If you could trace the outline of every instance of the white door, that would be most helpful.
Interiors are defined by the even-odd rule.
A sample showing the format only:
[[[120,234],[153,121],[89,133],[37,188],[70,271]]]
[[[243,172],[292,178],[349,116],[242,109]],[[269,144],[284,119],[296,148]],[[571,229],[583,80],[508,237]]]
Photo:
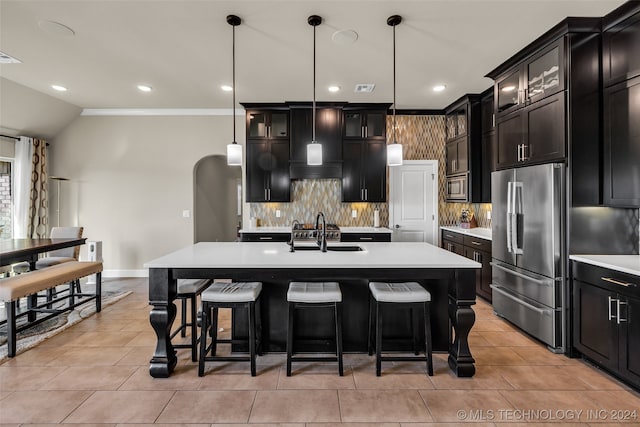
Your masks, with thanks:
[[[426,242],[436,245],[438,244],[438,186],[437,182],[438,170],[437,160],[414,160],[405,162],[402,166],[390,167],[390,195],[389,199],[390,227],[393,231],[392,241]]]

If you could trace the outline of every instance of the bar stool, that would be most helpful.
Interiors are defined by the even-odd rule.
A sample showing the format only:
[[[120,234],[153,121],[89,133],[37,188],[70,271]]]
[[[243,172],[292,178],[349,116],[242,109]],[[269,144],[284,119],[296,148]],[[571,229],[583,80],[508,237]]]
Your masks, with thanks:
[[[212,279],[177,279],[177,293],[176,297],[181,300],[181,322],[178,328],[169,336],[171,340],[179,333],[182,338],[186,337],[186,330],[190,327],[191,339],[191,344],[173,344],[173,348],[191,348],[192,361],[197,361],[197,345],[199,341],[197,327],[197,297],[201,294],[204,289],[212,283]],[[191,315],[191,320],[187,322],[187,305],[188,301]]]
[[[260,316],[256,317],[256,304],[259,300],[262,286],[262,282],[215,282],[201,293],[202,309],[200,344],[200,357],[198,367],[198,375],[203,377],[205,361],[249,361],[251,366],[251,376],[256,376],[256,340],[260,347],[260,333],[255,332],[260,330]],[[248,312],[248,338],[249,356],[216,356],[217,344],[222,343],[232,344],[240,342],[244,342],[248,340],[217,339],[217,322],[218,308],[246,308]],[[211,344],[207,346],[207,336],[212,338]],[[211,355],[207,356],[210,351]]]
[[[307,361],[319,362],[322,361],[338,361],[339,376],[343,376],[342,330],[342,296],[338,282],[290,282],[287,294],[288,308],[287,353],[287,376],[291,376],[291,368],[292,362]],[[336,338],[336,357],[331,356],[317,357],[293,357],[294,314],[295,309],[310,308],[322,308],[320,307],[329,308],[333,307],[334,311]]]
[[[369,282],[370,293],[369,328],[368,347],[369,355],[372,355],[372,326],[373,314],[375,310],[376,372],[376,376],[381,376],[381,361],[427,361],[428,376],[433,376],[432,349],[429,303],[432,295],[417,282],[390,283],[380,282]],[[426,351],[424,357],[412,356],[405,357],[397,356],[382,356],[382,336],[383,308],[393,305],[413,309],[424,309],[424,322]],[[418,354],[414,329],[414,317],[412,311],[411,320],[411,325],[415,354]]]

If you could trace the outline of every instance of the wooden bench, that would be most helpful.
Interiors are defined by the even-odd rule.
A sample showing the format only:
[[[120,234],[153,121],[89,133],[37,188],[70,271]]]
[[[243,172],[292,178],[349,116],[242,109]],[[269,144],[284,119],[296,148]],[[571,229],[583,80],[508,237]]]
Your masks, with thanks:
[[[0,301],[4,301],[7,315],[7,333],[8,357],[14,357],[16,350],[16,334],[21,331],[94,299],[96,303],[96,312],[101,312],[101,273],[103,269],[102,262],[90,262],[72,261],[33,271],[0,280]],[[30,296],[42,291],[51,289],[57,286],[74,281],[96,273],[96,286],[94,294],[75,293],[74,286],[70,286],[68,294],[35,306],[22,313],[17,313],[17,301],[21,298]],[[52,304],[68,298],[69,304],[62,308],[52,308]],[[17,319],[29,314],[27,324],[16,327]],[[45,316],[36,319],[36,313],[50,313]]]

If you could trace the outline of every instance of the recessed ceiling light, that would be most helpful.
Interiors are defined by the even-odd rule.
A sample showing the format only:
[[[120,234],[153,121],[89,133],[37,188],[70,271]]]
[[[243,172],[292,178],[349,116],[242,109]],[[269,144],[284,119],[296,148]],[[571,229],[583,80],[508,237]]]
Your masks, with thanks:
[[[152,87],[148,85],[142,85],[142,84],[137,86],[138,90],[142,91],[143,92],[150,92],[152,91]]]
[[[502,91],[505,92],[511,92],[515,90],[516,89],[515,85],[510,85],[502,88]]]
[[[223,85],[222,84],[221,89],[224,91],[228,92],[233,91],[233,87],[229,85]]]
[[[334,85],[330,86],[328,88],[329,91],[334,93],[340,91],[340,86]]]
[[[433,86],[433,91],[436,92],[441,92],[445,90],[446,89],[446,85],[441,84]]]
[[[67,88],[63,86],[54,84],[50,86],[57,91],[63,92],[67,91]]]
[[[344,45],[353,44],[358,38],[358,34],[356,31],[349,29],[339,30],[332,34],[332,38],[333,42],[337,44]]]

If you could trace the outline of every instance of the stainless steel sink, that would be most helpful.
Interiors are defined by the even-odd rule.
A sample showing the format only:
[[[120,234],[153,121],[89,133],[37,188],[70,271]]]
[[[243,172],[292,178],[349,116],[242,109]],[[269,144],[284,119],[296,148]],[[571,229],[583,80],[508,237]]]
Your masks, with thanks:
[[[332,246],[327,246],[327,251],[361,251],[365,250],[362,247],[354,245],[336,246]],[[294,251],[320,251],[320,246],[296,246]]]

